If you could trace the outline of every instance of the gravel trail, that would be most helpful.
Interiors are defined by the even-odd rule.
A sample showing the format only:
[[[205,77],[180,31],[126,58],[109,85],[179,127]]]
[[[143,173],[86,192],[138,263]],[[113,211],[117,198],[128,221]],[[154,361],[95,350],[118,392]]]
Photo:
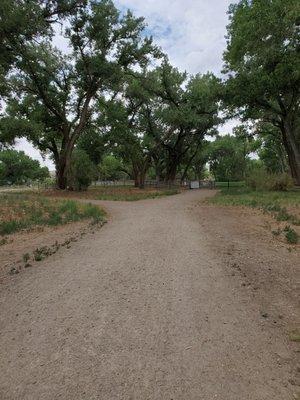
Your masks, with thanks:
[[[288,365],[278,365],[278,353],[282,358],[290,356],[285,343],[262,324],[259,309],[243,288],[230,278],[223,265],[222,258],[208,243],[207,234],[201,224],[201,216],[193,209],[193,204],[213,192],[202,190],[159,199],[134,202],[98,202],[108,210],[111,220],[101,229],[83,238],[69,249],[64,249],[24,273],[10,279],[0,287],[0,400],[7,400],[97,400],[214,400],[289,400],[294,398],[287,381],[289,374]]]

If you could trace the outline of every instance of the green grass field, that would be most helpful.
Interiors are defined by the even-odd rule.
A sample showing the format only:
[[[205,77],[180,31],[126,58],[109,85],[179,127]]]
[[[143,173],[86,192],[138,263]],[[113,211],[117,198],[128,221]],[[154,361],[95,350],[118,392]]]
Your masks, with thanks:
[[[298,190],[283,192],[259,191],[255,191],[250,189],[246,187],[235,187],[231,188],[222,188],[220,192],[214,197],[208,200],[213,204],[223,205],[244,206],[253,207],[257,207],[261,208],[274,205],[274,206],[285,207],[289,206],[296,207],[300,207],[300,191]]]
[[[96,206],[91,204],[80,204],[74,200],[50,199],[38,194],[14,193],[0,194],[0,235],[7,235],[25,229],[31,229],[37,226],[54,226],[82,220],[89,219],[96,223],[104,220],[105,214],[103,210]]]

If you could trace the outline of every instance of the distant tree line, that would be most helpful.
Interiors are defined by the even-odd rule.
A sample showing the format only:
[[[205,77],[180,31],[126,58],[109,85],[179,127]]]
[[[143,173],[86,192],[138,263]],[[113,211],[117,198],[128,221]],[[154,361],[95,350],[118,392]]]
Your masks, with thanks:
[[[43,181],[49,177],[49,171],[47,167],[41,167],[38,161],[32,159],[28,156],[22,151],[18,151],[10,149],[0,151],[0,185],[6,185],[23,184],[31,182],[39,181]]]

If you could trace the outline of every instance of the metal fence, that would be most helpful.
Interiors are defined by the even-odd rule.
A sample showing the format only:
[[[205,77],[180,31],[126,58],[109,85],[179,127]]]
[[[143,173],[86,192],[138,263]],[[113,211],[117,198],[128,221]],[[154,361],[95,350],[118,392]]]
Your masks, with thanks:
[[[164,189],[165,188],[191,188],[191,181],[187,181],[176,180],[172,182],[161,181],[153,180],[145,180],[144,187],[160,188]],[[93,183],[93,186],[115,187],[128,186],[134,186],[134,180],[117,180],[115,181],[97,181]],[[198,183],[200,188],[207,188],[212,189],[216,187],[215,181],[199,180],[201,181],[192,181]]]
[[[93,186],[134,186],[134,181],[132,180],[118,180],[112,181],[114,180],[109,180],[105,181],[104,180],[100,181],[96,181],[92,183]]]
[[[195,182],[199,183],[199,188],[204,188],[213,189],[219,186],[215,181],[208,181],[204,180],[198,181],[187,181],[176,180],[173,182],[169,182],[153,180],[146,180],[144,185],[146,188],[169,189],[183,188],[188,189],[192,187],[191,183]],[[7,192],[29,191],[36,190],[47,190],[56,188],[55,183],[42,183],[34,182],[36,183],[26,185],[22,185],[0,186],[0,192],[4,193]],[[115,181],[94,181],[91,187],[134,187],[134,180],[117,180]]]

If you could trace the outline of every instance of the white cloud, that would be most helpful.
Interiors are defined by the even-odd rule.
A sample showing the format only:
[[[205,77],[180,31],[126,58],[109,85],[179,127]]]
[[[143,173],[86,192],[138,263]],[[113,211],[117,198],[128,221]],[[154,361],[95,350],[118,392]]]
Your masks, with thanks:
[[[24,138],[22,138],[17,140],[15,146],[14,146],[16,150],[23,151],[34,159],[38,160],[42,166],[46,166],[51,170],[55,170],[54,165],[51,159],[48,157],[43,158],[38,150],[33,147],[31,143],[30,143]]]
[[[222,54],[226,44],[225,36],[228,19],[227,10],[232,0],[144,0],[117,0],[116,5],[125,8],[130,8],[139,16],[144,16],[148,25],[148,29],[153,35],[156,41],[170,57],[170,61],[176,66],[191,73],[195,73],[199,72],[204,73],[210,71],[219,74],[222,67]]]

